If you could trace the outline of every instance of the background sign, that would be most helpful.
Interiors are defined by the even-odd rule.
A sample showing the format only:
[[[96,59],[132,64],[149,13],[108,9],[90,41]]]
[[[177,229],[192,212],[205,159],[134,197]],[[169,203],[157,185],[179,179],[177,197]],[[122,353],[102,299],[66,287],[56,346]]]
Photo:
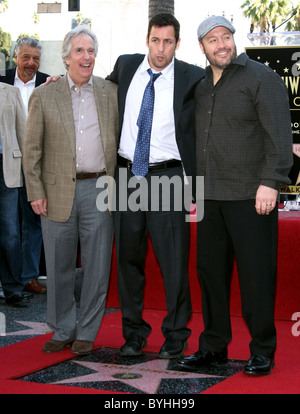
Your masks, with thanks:
[[[289,93],[291,116],[292,122],[293,142],[294,164],[290,173],[290,178],[292,182],[289,186],[281,187],[281,194],[300,194],[300,51],[299,46],[282,46],[278,47],[274,46],[265,46],[263,47],[250,47],[245,49],[245,51],[250,58],[268,66],[280,75],[285,83]]]

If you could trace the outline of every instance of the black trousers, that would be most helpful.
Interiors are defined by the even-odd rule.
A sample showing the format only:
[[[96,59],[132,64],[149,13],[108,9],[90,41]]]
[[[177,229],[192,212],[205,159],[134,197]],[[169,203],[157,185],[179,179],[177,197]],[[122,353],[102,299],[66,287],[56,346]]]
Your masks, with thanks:
[[[129,188],[129,180],[137,180],[131,172],[123,168],[117,167],[115,176],[117,200],[116,209],[114,213],[115,239],[118,275],[118,290],[122,317],[123,335],[125,340],[138,336],[146,338],[151,331],[151,326],[142,317],[145,280],[145,274],[144,268],[149,234],[150,236],[156,258],[160,267],[164,283],[167,313],[162,323],[162,333],[167,338],[186,339],[190,334],[190,330],[186,326],[191,316],[191,305],[188,270],[190,237],[190,224],[186,219],[186,211],[182,208],[177,211],[176,203],[182,204],[182,195],[174,195],[172,188],[169,196],[161,187],[157,192],[154,188],[152,180],[164,176],[169,179],[176,177],[180,178],[182,192],[184,187],[182,169],[180,166],[149,173],[141,182],[141,186],[146,184],[146,193],[137,198],[137,187]],[[170,208],[163,212],[161,200],[169,200]],[[154,199],[160,199],[158,208],[152,204]],[[140,204],[141,208],[136,211],[136,204]],[[146,278],[151,278],[151,274],[147,274]],[[124,203],[124,199],[127,203],[127,209]]]
[[[259,353],[268,356],[273,356],[276,346],[276,333],[274,321],[274,307],[276,284],[278,213],[277,207],[268,215],[261,216],[256,213],[254,199],[244,201],[206,201],[204,205],[204,218],[197,226],[197,269],[202,291],[204,330],[200,335],[199,348],[219,352],[225,350],[231,339],[230,308],[230,287],[234,255],[236,259],[241,293],[242,313],[251,335],[250,350],[251,355]]]

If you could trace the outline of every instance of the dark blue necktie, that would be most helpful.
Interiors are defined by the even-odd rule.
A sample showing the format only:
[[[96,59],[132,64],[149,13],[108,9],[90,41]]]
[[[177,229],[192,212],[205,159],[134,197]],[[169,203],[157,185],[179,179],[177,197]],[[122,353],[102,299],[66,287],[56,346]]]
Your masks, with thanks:
[[[133,174],[138,177],[144,177],[148,172],[149,163],[150,143],[153,115],[155,92],[154,87],[154,83],[157,78],[161,75],[161,73],[153,74],[151,69],[147,69],[150,76],[150,80],[145,89],[139,115],[137,122],[138,129],[138,135],[135,150],[133,163],[132,170]]]

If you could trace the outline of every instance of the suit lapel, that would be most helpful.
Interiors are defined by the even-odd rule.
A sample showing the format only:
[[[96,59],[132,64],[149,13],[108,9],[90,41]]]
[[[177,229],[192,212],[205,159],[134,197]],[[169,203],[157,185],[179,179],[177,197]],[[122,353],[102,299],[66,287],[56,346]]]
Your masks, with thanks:
[[[109,117],[109,112],[108,114],[109,109],[108,96],[106,92],[105,82],[103,82],[98,78],[93,77],[93,83],[95,100],[99,123],[100,130],[100,134],[102,141],[102,145],[105,153],[106,142],[107,130],[107,124]]]
[[[125,71],[123,67],[122,69],[122,76],[119,80],[118,88],[119,104],[120,127],[121,128],[122,128],[124,112],[125,110],[125,106],[126,98],[128,90],[129,87],[133,77],[139,66],[142,62],[145,56],[146,55],[136,55],[134,58],[129,60],[129,64],[125,66],[127,67]]]
[[[3,111],[6,100],[7,94],[7,90],[4,85],[6,84],[0,83],[1,92],[0,107],[0,120],[2,117]],[[0,132],[1,134],[1,130]]]
[[[59,110],[60,115],[65,131],[68,140],[69,140],[74,158],[76,157],[76,140],[74,122],[72,103],[70,90],[67,75],[59,81],[57,81],[56,88],[56,100]]]
[[[36,74],[35,87],[37,87],[44,83],[45,81],[44,76],[42,76],[42,75],[38,70]]]
[[[16,72],[16,68],[9,70],[7,70],[7,74],[6,79],[8,84],[14,85],[15,78]]]
[[[188,81],[188,73],[186,73],[186,70],[184,66],[181,62],[176,59],[175,58],[174,75],[174,103],[173,103],[175,123],[175,128],[177,127],[180,117],[182,106],[184,100],[186,88],[186,85]]]

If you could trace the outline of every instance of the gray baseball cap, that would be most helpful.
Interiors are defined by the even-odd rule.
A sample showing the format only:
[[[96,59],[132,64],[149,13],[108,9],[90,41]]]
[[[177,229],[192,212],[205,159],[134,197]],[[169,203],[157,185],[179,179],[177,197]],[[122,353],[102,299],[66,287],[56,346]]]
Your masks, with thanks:
[[[220,26],[226,27],[228,29],[234,34],[235,33],[235,29],[233,26],[225,17],[221,16],[210,16],[202,22],[199,26],[197,32],[199,42],[208,32],[209,32],[213,29]]]

